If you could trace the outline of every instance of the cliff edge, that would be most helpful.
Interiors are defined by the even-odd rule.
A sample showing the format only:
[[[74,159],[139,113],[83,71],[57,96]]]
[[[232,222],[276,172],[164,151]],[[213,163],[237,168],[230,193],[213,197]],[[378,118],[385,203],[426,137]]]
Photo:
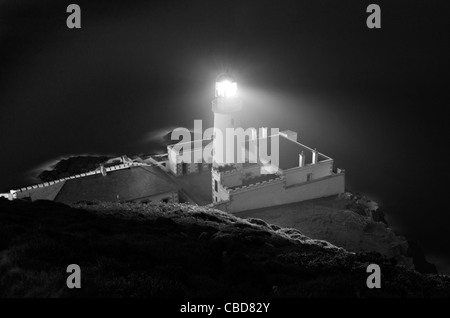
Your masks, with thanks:
[[[351,253],[328,242],[309,238],[297,230],[271,225],[259,219],[243,219],[217,210],[184,204],[86,203],[71,207],[49,201],[24,202],[19,200],[11,201],[0,199],[0,297],[225,297],[229,298],[262,297],[450,297],[450,277],[440,275],[424,275],[395,264],[389,259],[373,253]],[[68,289],[66,285],[68,264],[77,264],[81,267],[82,289]],[[367,289],[367,266],[374,263],[381,267],[382,289]]]
[[[282,227],[292,227],[309,237],[324,240],[353,252],[376,252],[388,258],[392,258],[407,268],[415,269],[423,273],[437,273],[436,267],[426,261],[417,244],[408,241],[405,237],[396,235],[392,229],[388,227],[384,214],[377,203],[361,195],[348,192],[340,195],[267,208],[241,212],[235,215],[244,218],[259,218]]]

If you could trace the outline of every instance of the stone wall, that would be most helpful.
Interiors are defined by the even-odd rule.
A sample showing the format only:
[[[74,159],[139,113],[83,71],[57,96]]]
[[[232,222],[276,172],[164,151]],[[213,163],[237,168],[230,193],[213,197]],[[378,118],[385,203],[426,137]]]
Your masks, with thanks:
[[[286,186],[286,181],[284,177],[279,178],[253,185],[236,189],[229,192],[229,198],[228,211],[232,213],[242,211],[302,201],[316,198],[329,196],[345,192],[345,175],[341,173],[291,186]]]

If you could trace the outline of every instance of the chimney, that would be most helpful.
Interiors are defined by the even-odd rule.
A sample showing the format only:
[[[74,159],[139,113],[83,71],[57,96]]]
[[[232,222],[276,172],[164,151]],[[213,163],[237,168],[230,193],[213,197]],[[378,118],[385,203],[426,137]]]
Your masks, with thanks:
[[[316,164],[318,161],[318,153],[317,149],[314,149],[312,152],[312,164]]]
[[[304,167],[305,163],[305,156],[303,150],[299,155],[299,167]]]

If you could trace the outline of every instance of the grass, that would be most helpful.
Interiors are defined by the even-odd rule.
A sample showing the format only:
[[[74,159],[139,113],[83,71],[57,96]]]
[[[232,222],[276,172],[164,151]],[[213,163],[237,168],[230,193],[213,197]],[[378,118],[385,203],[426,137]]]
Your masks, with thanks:
[[[352,254],[322,241],[311,240],[295,230],[273,229],[261,220],[243,220],[219,211],[181,204],[86,204],[75,207],[44,201],[31,203],[27,202],[0,200],[0,297],[265,297],[450,297],[450,281],[448,277],[422,274],[404,269],[377,254]],[[369,290],[366,286],[366,266],[373,261],[382,267],[382,290]],[[66,288],[67,266],[74,263],[81,267],[81,289]]]

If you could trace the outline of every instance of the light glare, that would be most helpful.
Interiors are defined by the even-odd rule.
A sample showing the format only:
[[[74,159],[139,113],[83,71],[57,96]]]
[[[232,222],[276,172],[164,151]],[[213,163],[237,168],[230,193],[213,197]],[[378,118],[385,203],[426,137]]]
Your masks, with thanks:
[[[216,88],[217,96],[220,97],[233,97],[237,95],[237,83],[235,82],[231,82],[228,80],[224,80],[226,81],[217,82],[216,84]]]

